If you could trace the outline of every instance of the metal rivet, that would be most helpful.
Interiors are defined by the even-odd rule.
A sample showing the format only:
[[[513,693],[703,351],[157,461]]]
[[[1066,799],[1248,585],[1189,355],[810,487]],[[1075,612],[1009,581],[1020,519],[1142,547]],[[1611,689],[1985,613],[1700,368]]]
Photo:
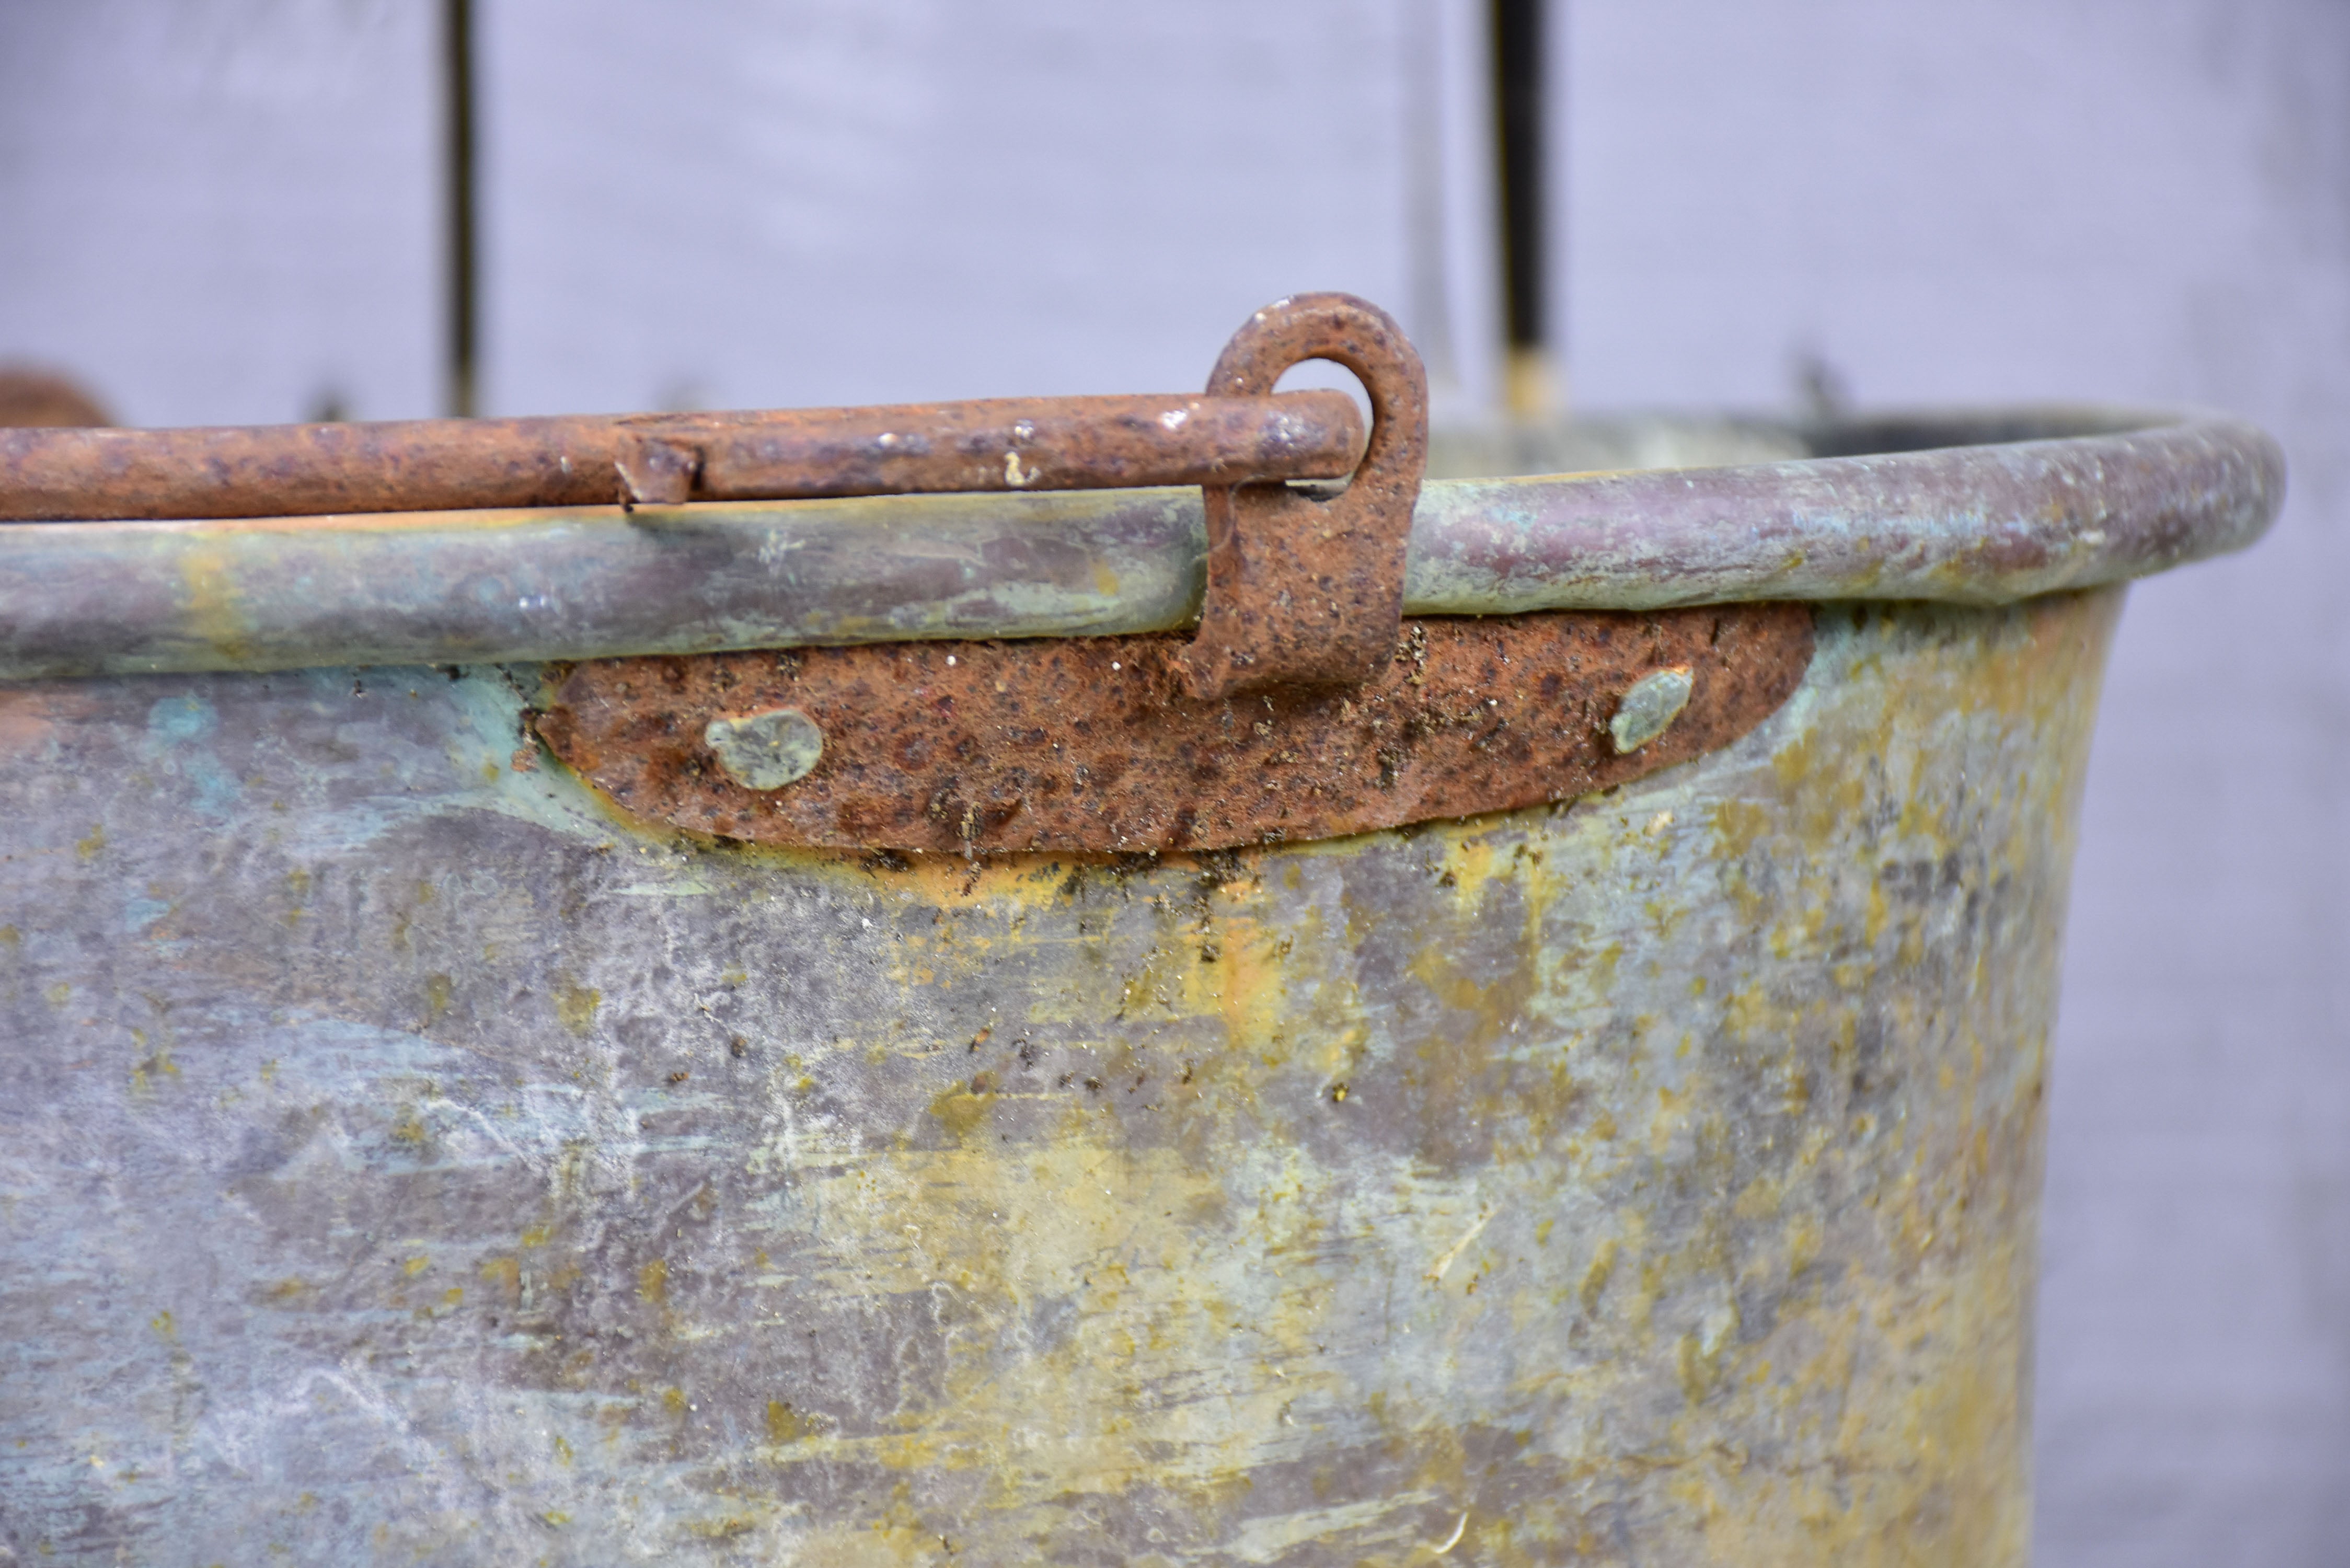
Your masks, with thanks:
[[[1693,686],[1691,668],[1683,664],[1655,670],[1642,677],[1627,691],[1607,727],[1617,754],[1628,754],[1657,738],[1669,727],[1687,706]]]
[[[721,717],[709,722],[702,738],[730,778],[744,787],[761,792],[777,789],[804,777],[816,767],[823,749],[823,732],[798,709],[784,708],[742,717]]]

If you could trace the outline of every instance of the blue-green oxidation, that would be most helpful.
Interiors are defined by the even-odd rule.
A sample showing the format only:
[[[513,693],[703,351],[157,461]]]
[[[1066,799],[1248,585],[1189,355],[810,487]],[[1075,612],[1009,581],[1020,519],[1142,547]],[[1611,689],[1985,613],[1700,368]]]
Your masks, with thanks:
[[[1687,706],[1693,688],[1692,673],[1689,666],[1675,666],[1653,671],[1640,679],[1626,692],[1608,725],[1610,739],[1617,754],[1629,754],[1662,734]]]
[[[729,776],[747,789],[764,791],[778,789],[805,777],[820,761],[824,738],[820,728],[798,709],[782,708],[745,716],[723,716],[708,722],[703,739]]]

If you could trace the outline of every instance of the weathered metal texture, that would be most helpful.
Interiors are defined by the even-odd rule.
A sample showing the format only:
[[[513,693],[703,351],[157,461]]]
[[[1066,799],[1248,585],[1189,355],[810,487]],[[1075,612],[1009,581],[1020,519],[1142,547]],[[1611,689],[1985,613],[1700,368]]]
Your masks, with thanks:
[[[1379,308],[1346,295],[1311,294],[1286,298],[1255,314],[1226,347],[1210,377],[1210,393],[1230,398],[1269,394],[1284,371],[1311,358],[1335,361],[1357,374],[1372,406],[1373,422],[1363,461],[1342,493],[1327,497],[1266,483],[1209,486],[1204,492],[1205,587],[1198,633],[1175,663],[1191,695],[1204,701],[1283,687],[1365,683],[1388,664],[1399,635],[1407,546],[1428,452],[1428,401],[1424,368],[1399,327]]]
[[[1199,614],[1205,531],[1198,495],[1162,490],[1103,493],[607,508],[248,522],[0,525],[0,677],[597,657],[908,639],[1097,635],[1177,630]],[[1516,614],[1546,609],[1645,609],[1729,600],[1871,598],[1986,603],[2115,582],[2248,545],[2266,529],[2282,498],[2283,460],[2269,436],[2232,419],[2056,410],[1904,428],[1912,439],[1954,441],[1970,433],[2016,443],[1707,469],[1427,483],[1416,510],[1403,607],[1407,614]],[[1711,424],[1691,432],[1740,455],[1753,440],[1730,440]]]
[[[1352,399],[1332,390],[1272,394],[1244,397],[1104,396],[728,413],[380,422],[144,431],[0,430],[0,519],[250,519],[314,514],[909,493],[1200,484],[1242,478],[1336,478],[1350,472],[1366,438]]]
[[[1750,731],[1794,691],[1812,653],[1811,607],[1781,605],[1667,612],[1413,621],[1373,682],[1337,690],[1284,688],[1250,697],[1202,702],[1184,690],[1186,645],[1171,637],[1094,639],[1039,643],[931,643],[599,662],[569,672],[535,727],[553,750],[628,811],[694,832],[764,843],[975,853],[1045,849],[1121,852],[1215,848],[1342,835],[1573,798],[1689,759]],[[774,787],[747,787],[719,750],[742,720],[788,712],[822,737],[820,755]],[[1609,727],[1643,678],[1678,670],[1684,701],[1646,744],[1619,754]]]
[[[1404,555],[1427,450],[1426,381],[1416,353],[1387,314],[1347,295],[1305,295],[1259,310],[1228,345],[1211,376],[1209,403],[1269,396],[1283,372],[1309,358],[1331,359],[1357,373],[1371,401],[1373,422],[1362,462],[1338,494],[1298,493],[1227,460],[1232,483],[1206,487],[1207,584],[1197,637],[1009,642],[686,659],[589,668],[570,679],[541,730],[560,755],[636,807],[678,824],[763,843],[960,850],[1205,848],[1336,834],[1564,797],[1642,766],[1596,755],[1604,715],[1585,711],[1638,677],[1617,672],[1605,692],[1569,689],[1584,653],[1630,626],[1579,638],[1555,626],[1415,627],[1411,654],[1399,654]],[[1749,648],[1733,635],[1718,694],[1737,691]],[[1737,733],[1711,701],[1690,732]],[[704,448],[670,463],[681,500]],[[1782,658],[1773,702],[1793,686],[1800,661]]]
[[[2282,503],[2286,471],[2282,449],[2254,425],[2220,416],[2028,409],[2009,413],[1879,421],[1805,431],[1813,451],[1873,452],[1711,470],[1584,475],[1555,488],[1527,481],[1463,481],[1444,489],[1440,516],[1416,523],[1410,601],[1423,614],[1587,604],[1641,608],[1733,598],[1854,598],[1987,604],[2117,582],[2251,545],[2267,528]]]
[[[2029,1325],[2047,1034],[2074,818],[2101,651],[2120,597],[2113,591],[2001,608],[1827,606],[1802,689],[1735,744],[1579,803],[1399,833],[1192,857],[895,857],[718,846],[633,835],[562,771],[515,757],[532,670],[113,679],[0,689],[0,1541],[22,1562],[1392,1563],[2018,1563],[2025,1547]]]

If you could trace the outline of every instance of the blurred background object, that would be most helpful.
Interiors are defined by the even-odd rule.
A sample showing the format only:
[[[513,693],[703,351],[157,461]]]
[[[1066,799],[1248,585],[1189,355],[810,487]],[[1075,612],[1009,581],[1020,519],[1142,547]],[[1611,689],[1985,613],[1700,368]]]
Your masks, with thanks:
[[[140,424],[782,405],[1182,388],[1250,309],[1295,289],[1348,289],[1393,306],[1428,355],[1440,419],[1461,424],[1572,393],[1575,406],[1798,409],[2074,399],[2216,405],[2264,422],[2293,456],[2286,520],[2258,551],[2137,589],[2111,671],[2083,831],[2054,1086],[2039,1359],[2040,1558],[2052,1564],[2338,1562],[2350,1520],[2350,670],[2340,586],[2350,559],[2350,9],[2333,0],[1991,0],[1916,8],[1841,0],[1551,0],[1536,56],[1492,60],[1490,45],[1536,8],[1466,0],[1224,0],[1109,7],[1070,0],[725,0],[656,12],[616,1],[15,0],[0,21],[0,354],[67,368]],[[1498,128],[1531,90],[1540,173],[1505,163]]]
[[[0,364],[0,428],[73,428],[103,427],[111,421],[94,398],[64,374],[34,367]]]

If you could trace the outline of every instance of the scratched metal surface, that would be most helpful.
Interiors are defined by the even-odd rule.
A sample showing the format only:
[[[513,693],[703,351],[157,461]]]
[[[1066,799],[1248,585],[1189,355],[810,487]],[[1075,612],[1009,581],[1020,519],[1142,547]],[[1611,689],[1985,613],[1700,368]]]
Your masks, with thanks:
[[[1825,606],[1814,670],[1786,707],[1733,747],[1570,807],[1152,867],[720,850],[636,835],[553,767],[515,768],[528,670],[117,678],[0,690],[0,1540],[18,1563],[2015,1563],[2028,1512],[2024,1412],[2045,1052],[2076,794],[2116,589],[2009,607]]]

